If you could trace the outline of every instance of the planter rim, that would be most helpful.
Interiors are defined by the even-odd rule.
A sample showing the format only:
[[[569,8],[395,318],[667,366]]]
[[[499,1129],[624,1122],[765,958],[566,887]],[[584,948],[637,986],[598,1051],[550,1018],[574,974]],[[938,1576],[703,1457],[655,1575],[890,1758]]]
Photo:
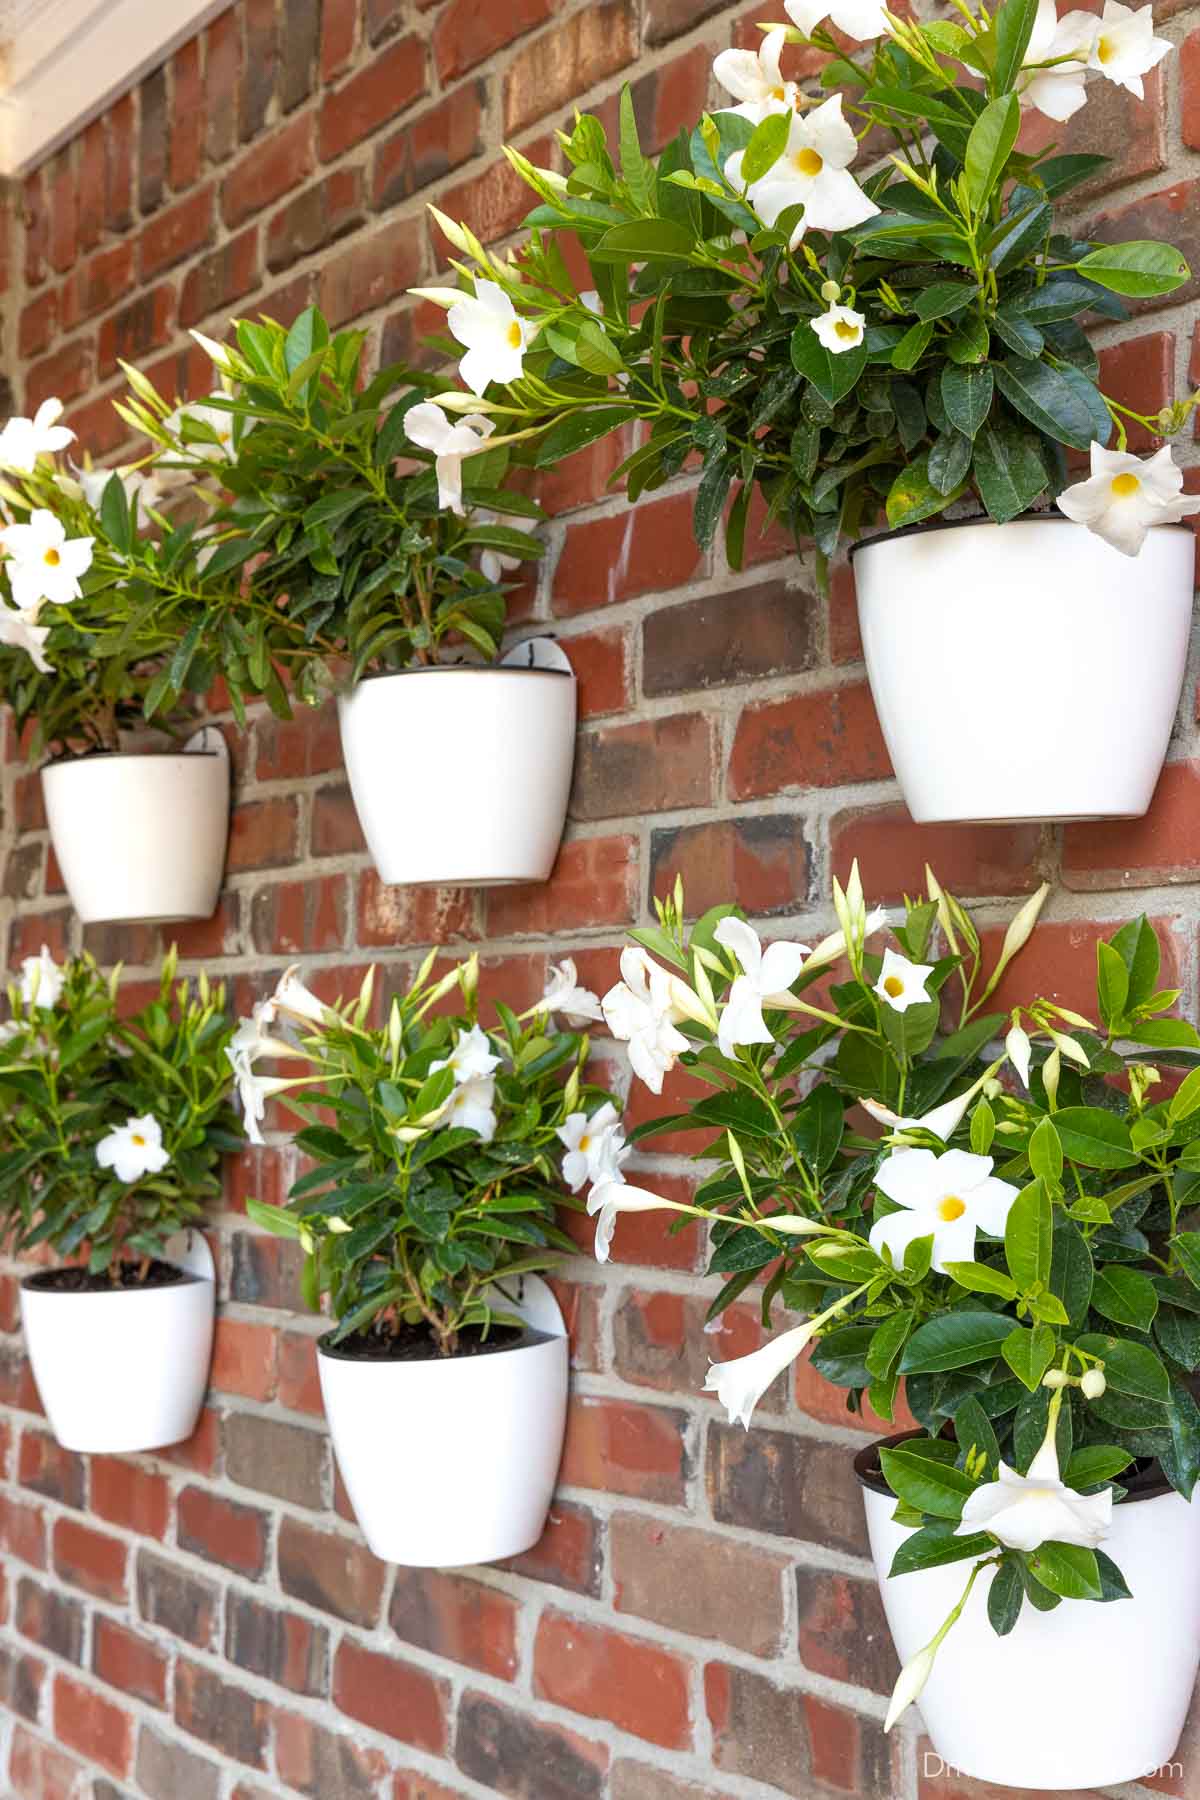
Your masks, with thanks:
[[[890,1498],[895,1498],[878,1468],[878,1451],[928,1434],[919,1429],[894,1434],[884,1439],[874,1440],[854,1455],[853,1463],[854,1471],[861,1487]],[[1130,1477],[1128,1490],[1119,1504],[1126,1504],[1159,1498],[1175,1492],[1156,1462],[1148,1469]]]
[[[366,674],[350,687],[340,692],[338,697],[341,701],[352,696],[359,688],[375,682],[412,676],[426,676],[452,673],[491,676],[500,675],[575,680],[573,671],[496,663],[488,665],[472,664],[448,664],[430,665],[399,670],[382,670]]]
[[[558,1335],[527,1326],[517,1341],[479,1355],[404,1359],[359,1356],[330,1343],[331,1333],[326,1333],[317,1339],[318,1355],[340,1363],[348,1363],[359,1368],[420,1370],[449,1368],[484,1362],[558,1341]]]
[[[65,755],[52,758],[42,766],[42,773],[55,768],[79,767],[103,761],[120,760],[126,762],[142,761],[183,760],[190,762],[200,759],[221,760],[221,752],[213,750],[162,750],[158,751],[96,751],[77,756]]]
[[[877,534],[873,537],[859,540],[848,551],[848,557],[851,561],[860,551],[918,534],[952,531],[969,527],[989,527],[995,529],[1005,529],[1009,524],[1028,523],[1078,526],[1078,521],[1071,520],[1060,512],[1024,512],[1011,520],[1000,522],[985,516],[951,520],[929,520]],[[1190,528],[1178,522],[1152,527],[1155,532],[1190,532]]]
[[[39,1271],[24,1276],[20,1283],[20,1289],[58,1300],[74,1300],[96,1298],[142,1298],[151,1294],[172,1292],[180,1287],[205,1283],[215,1285],[210,1278],[181,1269],[177,1281],[156,1283],[152,1286],[98,1288],[85,1291],[62,1290],[36,1285],[40,1275],[57,1272],[73,1265],[61,1265],[60,1269]]]

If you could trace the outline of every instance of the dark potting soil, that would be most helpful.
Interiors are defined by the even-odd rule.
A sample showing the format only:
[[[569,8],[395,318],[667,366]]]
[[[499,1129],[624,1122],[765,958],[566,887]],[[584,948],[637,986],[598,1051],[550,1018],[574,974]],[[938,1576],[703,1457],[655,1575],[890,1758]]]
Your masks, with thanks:
[[[329,1334],[319,1340],[321,1350],[329,1356],[349,1360],[401,1362],[414,1361],[453,1360],[487,1355],[512,1349],[525,1342],[535,1341],[538,1335],[523,1328],[505,1325],[493,1325],[485,1336],[481,1327],[467,1327],[459,1335],[454,1358],[442,1359],[434,1335],[425,1323],[401,1325],[395,1334],[372,1330],[355,1333],[333,1345]]]
[[[144,1278],[139,1279],[140,1263],[126,1261],[117,1266],[116,1278],[108,1271],[92,1273],[82,1266],[69,1266],[41,1272],[28,1278],[25,1285],[35,1290],[65,1293],[125,1292],[172,1285],[190,1279],[187,1272],[173,1265],[157,1259],[151,1262]]]

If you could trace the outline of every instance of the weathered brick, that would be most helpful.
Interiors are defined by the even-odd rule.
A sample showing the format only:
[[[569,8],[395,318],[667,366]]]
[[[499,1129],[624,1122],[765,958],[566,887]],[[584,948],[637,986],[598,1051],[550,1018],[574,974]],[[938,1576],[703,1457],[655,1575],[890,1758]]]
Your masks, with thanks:
[[[273,1608],[246,1594],[232,1589],[227,1596],[224,1651],[226,1658],[240,1668],[299,1694],[318,1698],[328,1691],[329,1631],[298,1614]]]
[[[77,1761],[18,1726],[14,1729],[9,1760],[9,1779],[16,1796],[21,1800],[71,1800],[78,1792],[82,1772]]]
[[[457,1765],[464,1774],[508,1800],[598,1800],[604,1790],[608,1755],[605,1747],[515,1710],[484,1694],[467,1691],[459,1704],[454,1752]]]
[[[169,1510],[169,1488],[165,1477],[135,1464],[112,1457],[96,1457],[91,1460],[90,1504],[93,1511],[108,1522],[143,1536],[161,1539],[166,1533]]]
[[[290,192],[307,178],[313,166],[313,133],[311,116],[305,113],[279,128],[270,138],[249,148],[224,178],[221,187],[221,210],[225,223],[233,228]]]
[[[362,172],[356,168],[343,168],[332,172],[303,191],[272,216],[267,229],[267,266],[274,273],[280,273],[302,258],[335,241],[357,227],[364,217]]]
[[[851,683],[844,686],[757,703],[746,708],[739,719],[729,766],[728,785],[732,800],[758,799],[789,791],[884,780],[893,773],[869,689],[865,683]]]
[[[1082,890],[1153,887],[1165,883],[1195,882],[1200,865],[1200,851],[1190,827],[1200,787],[1200,763],[1169,763],[1162,772],[1148,813],[1140,819],[1103,824],[1068,825],[1063,840],[1063,880],[1069,887]]]
[[[696,546],[691,526],[692,495],[679,493],[600,518],[569,525],[552,581],[553,610],[561,616],[569,616],[649,592],[668,591],[697,577],[704,571],[705,557]],[[698,687],[698,682],[685,681],[680,687]]]
[[[138,1784],[152,1800],[217,1800],[221,1785],[221,1772],[218,1766],[148,1725],[144,1725],[139,1734],[135,1771]]]
[[[341,88],[325,97],[319,120],[319,143],[321,160],[332,160],[386,123],[426,91],[426,49],[419,38],[409,34],[372,59]]]
[[[397,1572],[388,1614],[391,1630],[406,1643],[503,1679],[513,1679],[518,1661],[516,1637],[518,1605],[508,1594],[461,1576],[438,1570],[399,1568]]]
[[[691,1736],[688,1704],[689,1666],[684,1659],[649,1642],[547,1610],[540,1617],[534,1651],[534,1688],[539,1697],[594,1718],[609,1720],[621,1729],[671,1750],[687,1747]]]
[[[764,915],[802,910],[812,893],[812,853],[805,836],[803,819],[774,814],[655,829],[651,842],[650,892],[661,897],[670,892],[677,876],[682,877],[688,913],[698,915],[712,906],[733,899],[751,914]]]
[[[644,40],[649,45],[658,45],[681,35],[720,10],[726,0],[647,0],[643,26]]]
[[[26,1430],[21,1437],[18,1464],[18,1478],[23,1486],[70,1507],[82,1508],[85,1482],[85,1466],[81,1457],[62,1448],[50,1434]]]
[[[724,1536],[676,1526],[640,1514],[618,1513],[609,1524],[615,1609],[694,1637],[717,1639],[764,1658],[778,1653],[785,1625],[783,1579],[791,1559]]]
[[[625,924],[635,917],[638,869],[636,840],[629,835],[574,840],[562,846],[549,880],[542,884],[491,889],[486,900],[488,930],[494,936],[562,931],[577,927]]]
[[[274,97],[280,50],[275,0],[244,0],[241,8],[244,24],[244,54],[239,102],[239,135],[244,143],[256,138],[265,125]]]
[[[332,325],[339,326],[375,308],[419,282],[424,268],[424,255],[421,235],[407,219],[388,226],[354,245],[324,265],[320,274],[320,302]]]
[[[73,1595],[65,1594],[23,1576],[16,1589],[16,1625],[20,1633],[64,1660],[78,1664],[82,1662],[85,1628],[83,1603]]]
[[[213,1389],[260,1401],[267,1401],[273,1396],[276,1382],[276,1337],[271,1327],[220,1316],[217,1322],[211,1377]]]
[[[569,813],[573,818],[588,821],[705,806],[713,802],[718,741],[715,722],[702,714],[690,713],[607,726],[578,737]]]
[[[373,1626],[378,1621],[386,1570],[362,1544],[342,1534],[319,1530],[286,1516],[280,1524],[278,1548],[279,1578],[282,1591],[318,1609],[363,1627]]]
[[[166,1558],[143,1550],[138,1553],[136,1567],[137,1612],[145,1622],[197,1648],[208,1649],[214,1643],[221,1591],[214,1582],[189,1570],[178,1567]]]
[[[328,1731],[306,1717],[289,1713],[276,1716],[275,1733],[275,1756],[278,1773],[290,1788],[318,1800],[375,1800],[387,1763],[378,1750],[358,1747],[350,1737]]]
[[[322,9],[321,0],[285,0],[282,38],[281,104],[285,113],[290,113],[313,92],[319,53]]]
[[[632,0],[601,0],[584,11],[574,14],[521,47],[507,69],[504,86],[504,128],[507,135],[515,134],[632,63],[637,53],[637,18]]]
[[[266,1703],[242,1687],[226,1681],[210,1669],[181,1659],[175,1672],[173,1717],[181,1728],[231,1759],[265,1769],[270,1714]]]
[[[800,1660],[806,1668],[822,1676],[870,1688],[879,1693],[890,1694],[900,1669],[887,1625],[877,1584],[872,1579],[858,1579],[825,1569],[800,1567],[795,1572]]]
[[[140,210],[145,215],[152,213],[162,204],[166,183],[169,148],[169,106],[166,68],[160,66],[144,78],[139,87],[139,117],[140,131],[138,165],[138,193]]]
[[[168,172],[172,190],[179,192],[191,187],[198,178],[202,164],[205,123],[201,38],[195,37],[182,44],[172,60],[171,117]]]
[[[166,1702],[168,1659],[166,1652],[150,1638],[102,1614],[97,1614],[93,1622],[92,1653],[92,1670],[103,1681],[154,1706],[163,1707]]]
[[[53,1728],[56,1741],[122,1778],[128,1771],[132,1760],[134,1732],[133,1721],[125,1710],[92,1688],[61,1672],[55,1679],[53,1697]]]
[[[327,1433],[308,1430],[296,1424],[242,1412],[231,1416],[225,1421],[224,1436],[227,1474],[232,1481],[304,1507],[317,1508],[323,1504],[329,1456]]]
[[[99,1598],[115,1602],[124,1600],[127,1589],[127,1549],[125,1543],[69,1518],[63,1517],[56,1521],[53,1532],[53,1557],[55,1570],[61,1578]]]
[[[708,1429],[707,1484],[713,1516],[723,1524],[816,1542],[844,1552],[865,1555],[867,1544],[861,1496],[848,1449],[759,1427],[747,1434],[741,1427],[714,1423]]]
[[[250,228],[208,254],[188,272],[181,291],[179,303],[179,324],[187,330],[213,313],[224,312],[257,286],[260,278],[258,258],[258,234],[256,228]]]
[[[237,142],[239,84],[241,57],[240,28],[240,8],[221,13],[208,28],[206,35],[205,71],[206,88],[207,150],[212,162],[223,162],[233,153]]]
[[[599,1595],[603,1554],[600,1523],[595,1514],[583,1506],[555,1497],[542,1537],[530,1550],[499,1565],[527,1579],[546,1582],[595,1597]]]
[[[854,859],[858,859],[864,884],[874,904],[926,891],[925,866],[932,868],[940,884],[960,897],[1021,894],[1036,888],[1040,879],[1038,859],[1042,836],[1038,825],[914,825],[902,805],[840,813],[831,824],[834,873],[845,882]]]
[[[140,242],[140,274],[143,281],[150,280],[206,246],[210,241],[213,229],[214,188],[207,186],[181,200],[156,217],[144,228]]]
[[[253,1576],[261,1573],[265,1563],[269,1522],[264,1512],[196,1487],[187,1487],[179,1495],[177,1511],[179,1544],[190,1552],[243,1574]]]
[[[416,117],[400,131],[379,145],[374,156],[372,179],[372,205],[380,211],[400,203],[470,160],[483,149],[483,124],[487,93],[486,84],[480,79],[456,89],[450,96]]]
[[[705,596],[651,611],[643,623],[643,686],[647,695],[655,697],[804,672],[816,659],[815,629],[817,610],[811,595],[778,579],[735,591]]]
[[[417,1667],[367,1649],[344,1637],[335,1656],[331,1698],[342,1712],[377,1731],[435,1755],[445,1750],[449,1685]]]
[[[688,1467],[685,1443],[685,1416],[677,1411],[614,1399],[576,1397],[570,1406],[561,1474],[563,1483],[667,1503],[680,1503],[684,1496]]]
[[[777,1686],[758,1672],[715,1662],[705,1670],[705,1700],[714,1738],[714,1764],[719,1770],[765,1784],[799,1800],[832,1788],[870,1800],[893,1800],[896,1789],[889,1748],[878,1721],[864,1718],[793,1689]]]
[[[39,1716],[45,1668],[36,1658],[18,1651],[7,1645],[1,1645],[0,1650],[0,1706],[12,1714],[36,1722]]]

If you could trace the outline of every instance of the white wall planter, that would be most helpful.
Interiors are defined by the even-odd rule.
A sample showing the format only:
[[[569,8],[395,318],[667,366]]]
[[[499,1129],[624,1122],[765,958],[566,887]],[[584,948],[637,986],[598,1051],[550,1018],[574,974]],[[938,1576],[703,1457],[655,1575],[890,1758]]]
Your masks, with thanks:
[[[496,1303],[525,1317],[531,1334],[512,1348],[472,1357],[422,1362],[367,1361],[330,1351],[324,1339],[318,1344],[318,1365],[323,1399],[339,1469],[370,1550],[383,1560],[408,1566],[449,1567],[490,1563],[528,1550],[542,1535],[560,1462],[565,1425],[568,1382],[568,1341],[559,1309],[544,1281],[526,1276],[519,1308],[503,1298]]]
[[[210,1249],[200,1232],[185,1232],[169,1242],[169,1259],[182,1268],[182,1279],[170,1285],[96,1292],[62,1292],[40,1287],[36,1275],[23,1280],[20,1292],[23,1327],[34,1378],[54,1436],[65,1449],[96,1454],[123,1454],[178,1443],[193,1435],[208,1382],[215,1308],[214,1268]]]
[[[886,742],[908,808],[916,822],[1100,819],[1142,816],[1149,806],[1171,734],[1184,676],[1193,600],[1195,539],[1185,526],[1152,529],[1136,561],[1118,552],[1084,527],[1050,515],[998,525],[988,522],[926,526],[865,542],[853,553],[859,616],[869,680]]]
[[[338,702],[343,751],[358,817],[381,879],[388,884],[496,885],[548,879],[564,827],[574,754],[577,685],[563,653],[550,643],[545,649],[555,659],[546,666],[436,667],[368,678]]]
[[[1066,1601],[1051,1613],[1038,1613],[1026,1603],[1012,1633],[998,1638],[987,1620],[986,1601],[993,1572],[981,1574],[962,1617],[951,1630],[917,1705],[945,1771],[1023,1790],[1089,1790],[1141,1779],[1169,1765],[1179,1742],[1200,1664],[1200,1501],[1186,1502],[1160,1479],[1150,1478],[1114,1510],[1112,1531],[1103,1548],[1119,1565],[1134,1598],[1106,1604]],[[871,1547],[891,1634],[902,1664],[929,1642],[961,1595],[971,1565],[963,1563],[888,1579],[894,1552],[911,1532],[891,1519],[897,1502],[883,1483],[872,1446],[857,1455],[854,1464],[863,1488]]]
[[[203,919],[215,912],[223,874],[230,813],[230,767],[224,739],[215,728],[204,728],[182,752],[104,754],[49,764],[41,776],[52,843],[73,905],[83,923]]]

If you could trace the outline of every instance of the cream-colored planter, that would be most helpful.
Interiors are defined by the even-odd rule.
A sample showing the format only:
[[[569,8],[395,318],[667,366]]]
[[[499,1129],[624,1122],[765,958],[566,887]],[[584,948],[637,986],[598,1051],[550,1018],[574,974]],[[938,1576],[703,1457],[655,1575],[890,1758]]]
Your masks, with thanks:
[[[381,1559],[408,1566],[447,1567],[487,1564],[528,1550],[542,1536],[561,1458],[568,1388],[568,1342],[559,1310],[547,1285],[534,1277],[525,1277],[520,1308],[496,1302],[525,1316],[530,1333],[513,1347],[478,1356],[425,1362],[392,1362],[357,1359],[319,1343],[318,1364],[323,1400],[338,1465],[357,1519],[371,1550]]]
[[[1084,527],[1049,514],[1001,525],[985,522],[923,526],[865,542],[853,552],[861,634],[873,698],[904,798],[916,822],[1102,819],[1142,816],[1149,806],[1171,734],[1185,673],[1193,600],[1195,539],[1183,525],[1152,528],[1137,559],[1125,557]]]
[[[1107,1603],[1064,1600],[1053,1612],[1040,1613],[1026,1603],[1011,1634],[998,1638],[985,1611],[992,1570],[980,1575],[963,1615],[947,1637],[918,1705],[934,1747],[935,1775],[961,1774],[1021,1791],[1104,1788],[1166,1771],[1178,1746],[1200,1664],[1200,1501],[1185,1502],[1163,1479],[1150,1477],[1114,1508],[1112,1531],[1103,1548],[1120,1567],[1133,1598]],[[962,1562],[890,1579],[892,1557],[912,1530],[893,1522],[896,1501],[879,1474],[874,1445],[854,1459],[864,1497],[873,1560],[898,1658],[905,1663],[930,1641],[961,1595],[970,1566]]]
[[[83,923],[203,919],[215,912],[223,875],[230,814],[230,774],[228,753],[220,733],[207,727],[184,752],[105,754],[52,763],[42,770],[42,782],[51,839],[72,904]]]
[[[354,801],[366,840],[383,882],[395,885],[494,885],[547,880],[553,866],[565,821],[574,754],[577,685],[564,657],[558,667],[434,667],[369,678],[338,701],[342,746]]]

